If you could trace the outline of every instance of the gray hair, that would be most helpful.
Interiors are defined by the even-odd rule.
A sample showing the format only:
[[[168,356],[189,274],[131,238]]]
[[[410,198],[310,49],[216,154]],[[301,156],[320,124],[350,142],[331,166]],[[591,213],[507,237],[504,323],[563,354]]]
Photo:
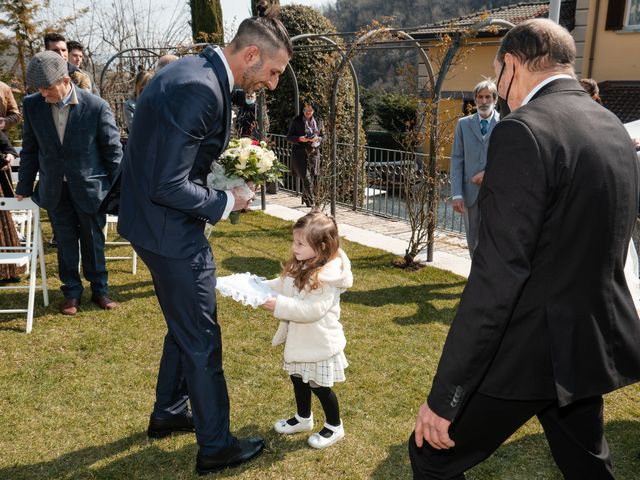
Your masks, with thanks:
[[[572,74],[576,56],[576,49],[574,40],[570,33],[563,27],[548,19],[531,19],[520,23],[507,32],[503,38],[496,57],[499,63],[503,65],[505,55],[509,53],[519,59],[530,72],[544,72],[558,70],[562,70]]]
[[[495,100],[497,99],[498,95],[496,84],[490,79],[485,79],[477,84],[474,88],[473,93],[473,98],[475,99],[480,91],[486,89],[490,92]]]

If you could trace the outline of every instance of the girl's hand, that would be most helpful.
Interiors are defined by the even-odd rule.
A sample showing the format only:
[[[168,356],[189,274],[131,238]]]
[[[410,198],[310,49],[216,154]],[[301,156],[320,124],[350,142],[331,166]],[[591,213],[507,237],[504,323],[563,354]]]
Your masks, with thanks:
[[[276,303],[276,297],[271,297],[273,298],[268,299],[262,306],[267,310],[273,313],[275,309]]]

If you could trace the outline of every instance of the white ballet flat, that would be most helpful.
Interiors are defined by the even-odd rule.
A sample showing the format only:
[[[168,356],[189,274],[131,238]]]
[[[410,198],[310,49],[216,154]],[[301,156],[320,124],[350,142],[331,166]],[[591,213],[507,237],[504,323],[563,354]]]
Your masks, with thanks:
[[[296,413],[294,416],[298,422],[297,424],[293,425],[288,424],[286,419],[281,419],[274,423],[274,428],[277,433],[286,434],[292,434],[300,432],[307,432],[313,430],[314,421],[313,420],[313,416],[312,412],[309,418],[305,418],[301,417]]]
[[[331,436],[327,438],[323,437],[319,433],[315,433],[309,437],[308,444],[312,447],[318,449],[323,449],[332,445],[342,439],[345,435],[342,421],[339,426],[333,426],[326,423],[324,424],[324,428],[325,427],[333,432]]]

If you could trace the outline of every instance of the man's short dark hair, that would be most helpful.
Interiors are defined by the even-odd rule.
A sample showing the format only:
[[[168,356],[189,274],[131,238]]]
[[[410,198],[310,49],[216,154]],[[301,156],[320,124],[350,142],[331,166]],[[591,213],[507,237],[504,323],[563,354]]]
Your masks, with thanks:
[[[247,18],[241,23],[235,36],[230,44],[235,51],[251,45],[255,45],[262,49],[264,48],[268,52],[285,49],[290,57],[293,55],[293,47],[286,28],[281,21],[274,17],[268,16],[261,16]]]
[[[530,72],[540,72],[558,70],[573,70],[576,54],[575,42],[570,33],[563,27],[548,19],[532,19],[520,23],[507,32],[503,38],[496,58],[500,63],[504,63],[504,57],[508,52],[520,60]]]
[[[66,38],[61,34],[56,32],[49,32],[44,35],[44,43],[45,49],[48,49],[49,45],[49,43],[62,41],[66,42]]]
[[[71,52],[71,50],[78,50],[84,53],[84,46],[79,42],[74,40],[70,40],[66,42],[68,51]]]

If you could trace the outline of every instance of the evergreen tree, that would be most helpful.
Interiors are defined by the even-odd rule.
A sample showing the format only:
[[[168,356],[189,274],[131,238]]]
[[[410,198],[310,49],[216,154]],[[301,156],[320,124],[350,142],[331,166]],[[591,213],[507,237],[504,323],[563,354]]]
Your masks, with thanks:
[[[205,42],[212,43],[222,43],[224,39],[223,18],[220,0],[190,0],[192,37],[195,43]]]
[[[28,0],[0,0],[0,11],[5,12],[5,18],[0,18],[0,29],[8,29],[11,33],[12,39],[16,49],[16,57],[21,76],[23,83],[26,76],[26,66],[28,59],[38,52],[38,44],[41,40],[42,27],[41,23],[37,19],[37,15],[40,9],[48,6],[48,1]]]

